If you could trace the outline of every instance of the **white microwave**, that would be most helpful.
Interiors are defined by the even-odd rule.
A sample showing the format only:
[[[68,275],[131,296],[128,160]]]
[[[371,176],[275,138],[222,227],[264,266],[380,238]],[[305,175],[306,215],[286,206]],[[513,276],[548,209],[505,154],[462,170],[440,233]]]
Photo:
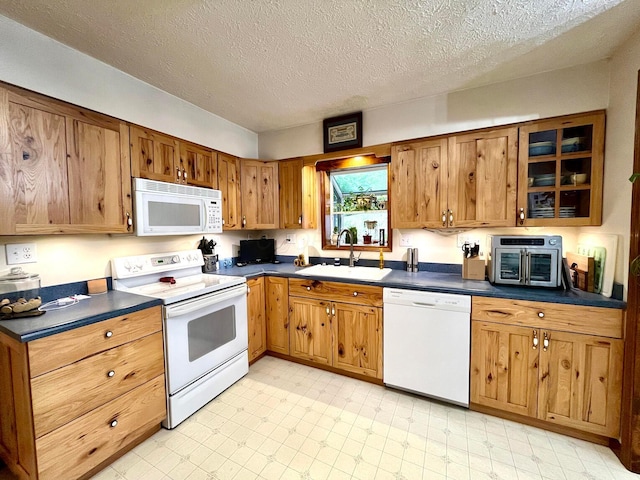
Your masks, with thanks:
[[[222,196],[219,190],[156,181],[139,178],[133,178],[135,232],[137,236],[203,234],[222,233]]]

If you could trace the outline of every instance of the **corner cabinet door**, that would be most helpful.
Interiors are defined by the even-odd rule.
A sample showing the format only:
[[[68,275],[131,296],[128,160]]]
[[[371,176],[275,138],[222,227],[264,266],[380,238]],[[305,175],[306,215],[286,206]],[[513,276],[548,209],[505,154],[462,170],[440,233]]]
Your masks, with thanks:
[[[222,196],[222,208],[223,226],[224,230],[237,230],[243,227],[241,219],[240,174],[239,158],[221,153],[218,153],[217,169],[218,179],[218,188],[221,192]]]
[[[256,279],[251,279],[247,281],[248,292],[247,297],[248,329],[248,349],[249,361],[253,360],[266,351],[266,329],[265,306],[265,297],[264,276]]]
[[[276,277],[265,277],[266,303],[267,339],[266,346],[267,350],[287,355],[289,355],[289,319],[288,286],[288,278]]]
[[[182,170],[180,166],[180,148],[178,139],[147,129],[132,125],[130,131],[132,176],[171,183],[184,183]]]
[[[243,228],[252,229],[279,229],[279,190],[278,161],[272,161],[268,162],[257,160],[241,159],[241,186],[242,220]]]
[[[534,332],[533,328],[519,327],[472,320],[471,373],[470,397],[472,403],[535,418],[537,409],[538,359],[539,346],[534,351],[533,346]],[[541,335],[538,329],[535,334]]]
[[[545,334],[549,342],[546,351],[541,347],[540,355],[538,411],[539,418],[556,424],[574,428],[592,433],[615,438],[619,436],[622,383],[623,340],[546,330],[542,334],[541,342],[542,346]]]
[[[382,317],[380,308],[374,307],[336,303],[332,303],[333,348],[333,367],[376,378],[382,378]]]
[[[289,296],[290,355],[302,359],[331,366],[331,327],[330,302]]]
[[[181,168],[185,170],[184,179],[187,184],[208,188],[212,188],[217,189],[218,185],[217,166],[217,153],[200,146],[185,142],[180,142],[180,162]]]
[[[446,227],[442,219],[446,209],[447,154],[447,139],[436,140],[394,145],[392,150],[390,192],[391,220],[393,228],[441,228]]]
[[[449,158],[447,204],[449,213],[448,227],[500,227],[515,226],[515,215],[517,188],[517,148],[518,130],[516,127],[449,137]]]

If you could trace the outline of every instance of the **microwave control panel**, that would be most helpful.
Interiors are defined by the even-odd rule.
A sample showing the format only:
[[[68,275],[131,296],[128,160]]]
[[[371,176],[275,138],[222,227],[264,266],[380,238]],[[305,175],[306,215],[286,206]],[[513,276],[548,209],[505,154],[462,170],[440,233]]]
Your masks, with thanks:
[[[222,214],[222,200],[214,199],[206,199],[206,231],[210,233],[220,233],[223,231]]]

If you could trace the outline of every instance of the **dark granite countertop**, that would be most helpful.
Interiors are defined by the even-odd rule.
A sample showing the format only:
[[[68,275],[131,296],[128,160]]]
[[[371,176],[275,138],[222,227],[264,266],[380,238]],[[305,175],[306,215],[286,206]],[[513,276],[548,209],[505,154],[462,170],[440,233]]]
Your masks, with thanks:
[[[249,265],[241,267],[232,267],[219,270],[218,274],[243,276],[250,278],[265,275],[299,278],[314,278],[338,282],[356,284],[378,285],[384,287],[389,287],[446,293],[471,295],[519,300],[537,301],[621,309],[627,308],[625,302],[605,297],[599,294],[589,293],[575,289],[566,291],[562,290],[530,287],[492,285],[489,281],[466,280],[458,273],[445,273],[425,271],[410,273],[403,270],[394,270],[379,281],[359,281],[351,279],[341,279],[333,277],[311,277],[298,273],[304,268],[296,267],[290,263]]]
[[[21,342],[26,342],[87,325],[154,306],[162,304],[161,300],[149,297],[111,290],[104,294],[91,296],[91,298],[80,300],[77,304],[57,310],[50,310],[38,317],[30,317],[0,321],[0,331]]]

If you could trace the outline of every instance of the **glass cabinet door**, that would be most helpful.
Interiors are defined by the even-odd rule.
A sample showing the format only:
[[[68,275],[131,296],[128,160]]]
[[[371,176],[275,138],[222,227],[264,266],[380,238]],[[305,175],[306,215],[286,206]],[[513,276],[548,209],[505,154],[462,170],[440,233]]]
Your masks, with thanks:
[[[518,225],[531,226],[555,225],[562,226],[597,225],[601,224],[604,139],[604,112],[596,112],[588,114],[575,115],[537,122],[532,122],[520,128],[518,196]]]

